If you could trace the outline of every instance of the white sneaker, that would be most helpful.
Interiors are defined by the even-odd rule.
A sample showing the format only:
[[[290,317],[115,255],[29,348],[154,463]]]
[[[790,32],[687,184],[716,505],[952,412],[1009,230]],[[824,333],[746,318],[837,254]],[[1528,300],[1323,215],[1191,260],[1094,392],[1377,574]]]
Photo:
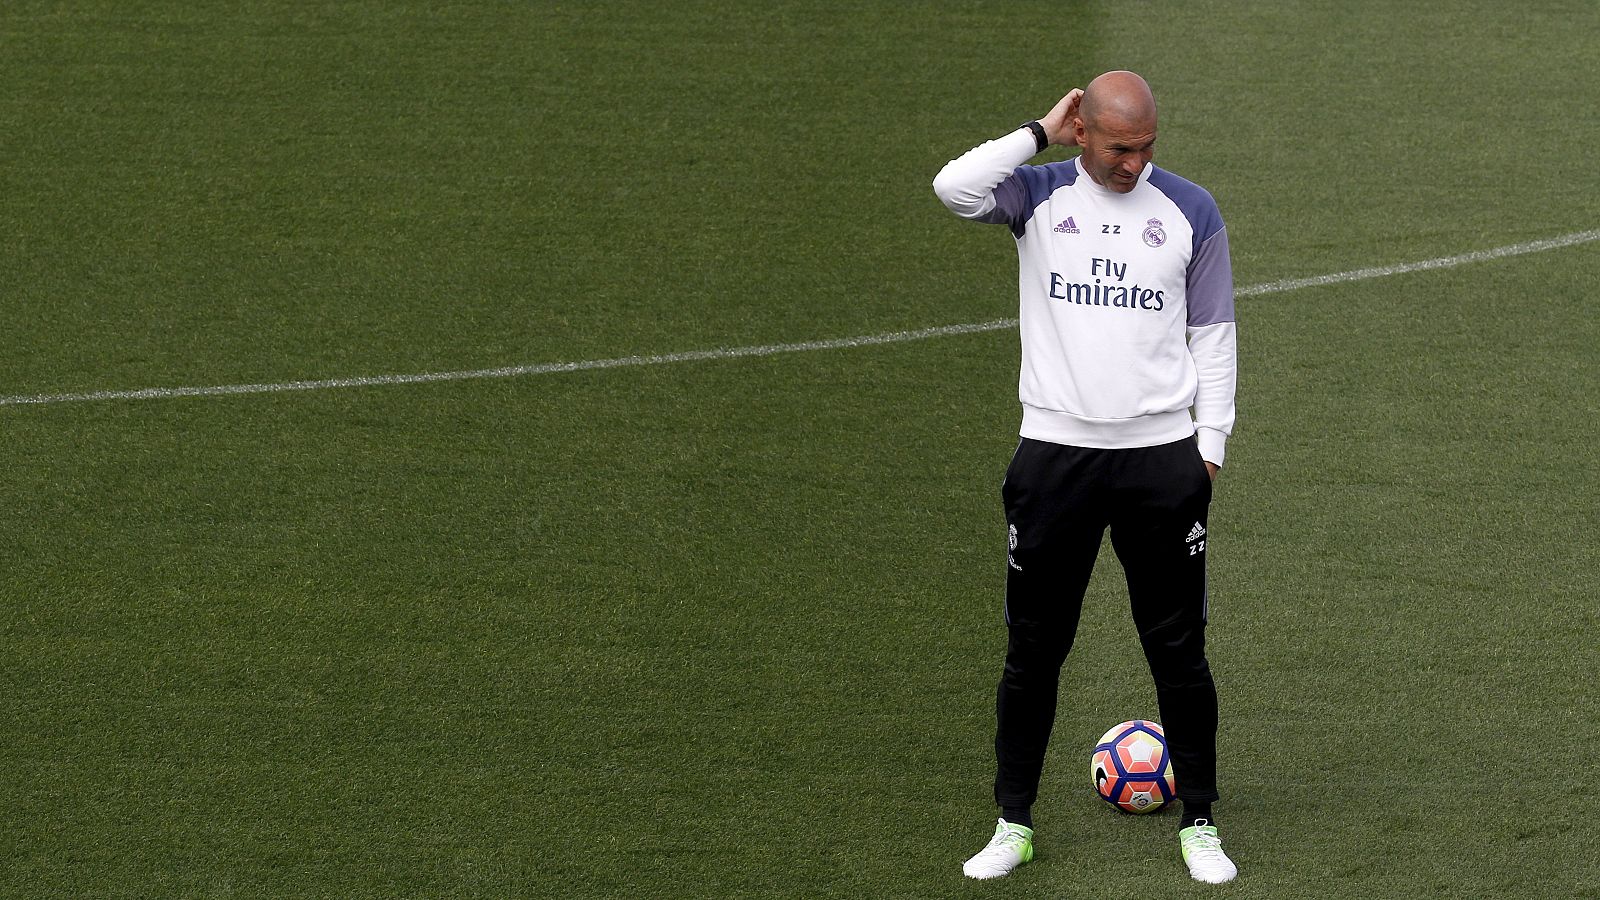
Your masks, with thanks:
[[[1194,880],[1217,885],[1230,881],[1237,876],[1237,867],[1222,850],[1217,828],[1211,825],[1204,819],[1197,819],[1195,825],[1180,830],[1180,839],[1182,855]]]
[[[994,879],[1008,874],[1016,867],[1031,860],[1033,856],[1032,840],[1033,829],[1008,822],[1000,818],[994,835],[986,847],[963,864],[963,871],[966,876],[977,879]]]

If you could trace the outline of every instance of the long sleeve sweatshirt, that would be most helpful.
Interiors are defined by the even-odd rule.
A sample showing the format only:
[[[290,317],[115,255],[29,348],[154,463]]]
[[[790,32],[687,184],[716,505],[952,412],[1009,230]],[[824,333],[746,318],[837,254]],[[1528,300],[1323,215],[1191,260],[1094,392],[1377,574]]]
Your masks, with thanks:
[[[935,192],[948,208],[963,218],[1008,226],[1017,243],[1019,259],[1022,437],[1097,449],[1152,446],[1195,435],[1203,459],[1221,466],[1235,419],[1236,329],[1227,233],[1213,197],[1201,187],[1149,163],[1132,191],[1120,194],[1095,182],[1076,159],[1036,166],[1023,165],[1038,152],[1032,132],[1022,129],[976,147],[946,165],[934,181]]]

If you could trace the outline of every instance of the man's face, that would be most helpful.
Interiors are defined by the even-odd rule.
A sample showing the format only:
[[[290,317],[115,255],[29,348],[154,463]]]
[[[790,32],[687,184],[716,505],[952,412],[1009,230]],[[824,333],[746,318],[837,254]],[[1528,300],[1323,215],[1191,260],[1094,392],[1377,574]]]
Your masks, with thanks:
[[[1119,193],[1127,193],[1135,187],[1146,165],[1153,159],[1156,131],[1154,119],[1136,121],[1107,116],[1092,122],[1075,118],[1075,132],[1083,151],[1081,157],[1083,167],[1095,182]]]

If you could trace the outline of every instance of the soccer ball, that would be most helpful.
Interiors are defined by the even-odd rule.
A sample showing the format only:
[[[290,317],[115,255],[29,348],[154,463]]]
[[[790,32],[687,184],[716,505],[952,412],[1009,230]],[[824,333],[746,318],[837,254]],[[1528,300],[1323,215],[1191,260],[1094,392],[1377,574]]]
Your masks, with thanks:
[[[1114,726],[1102,736],[1092,752],[1090,770],[1092,784],[1103,799],[1124,812],[1142,814],[1159,810],[1176,796],[1170,757],[1162,728],[1157,722],[1134,719]]]

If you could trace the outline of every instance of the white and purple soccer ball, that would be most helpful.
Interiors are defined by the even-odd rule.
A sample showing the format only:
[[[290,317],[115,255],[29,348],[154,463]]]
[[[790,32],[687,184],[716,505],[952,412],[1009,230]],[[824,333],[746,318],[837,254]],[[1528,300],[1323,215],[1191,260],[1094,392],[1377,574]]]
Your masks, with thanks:
[[[1128,813],[1145,814],[1160,809],[1175,798],[1175,786],[1170,757],[1162,728],[1158,723],[1146,720],[1131,720],[1116,725],[1105,733],[1092,751],[1090,769],[1092,783],[1100,796],[1118,809]]]

